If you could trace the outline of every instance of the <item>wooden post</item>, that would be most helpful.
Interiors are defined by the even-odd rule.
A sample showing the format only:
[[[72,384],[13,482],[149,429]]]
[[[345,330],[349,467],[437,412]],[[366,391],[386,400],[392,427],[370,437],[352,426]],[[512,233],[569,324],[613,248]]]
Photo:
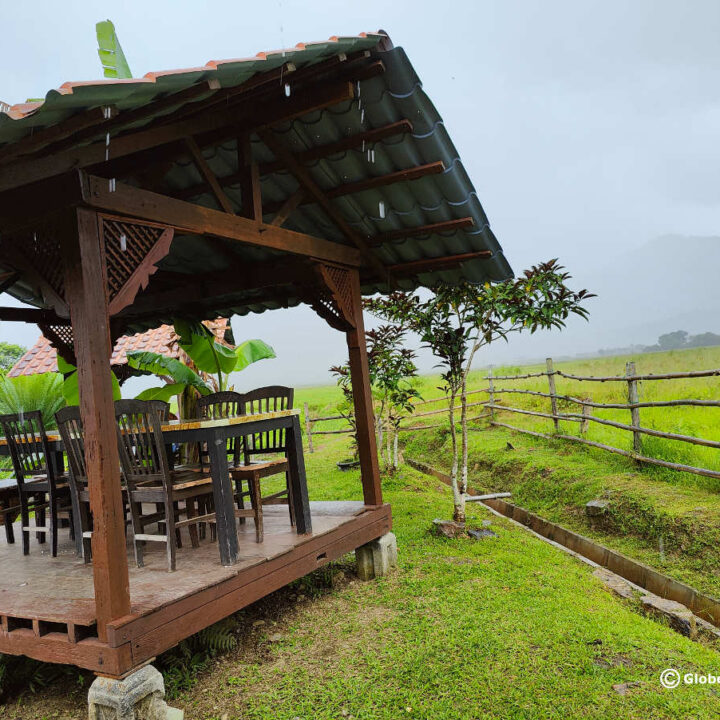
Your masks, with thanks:
[[[366,347],[359,274],[357,269],[350,269],[350,276],[352,311],[355,327],[346,333],[348,347],[356,425],[357,443],[361,467],[364,501],[366,505],[382,505],[382,492],[375,432],[375,426]]]
[[[559,431],[559,422],[557,406],[557,401],[554,370],[552,358],[546,358],[546,364],[547,372],[552,413],[554,426],[554,430],[557,434]]]
[[[639,402],[638,381],[628,379],[628,404],[634,404]],[[641,433],[633,430],[633,449],[637,454],[642,454],[642,440]],[[640,427],[640,413],[639,408],[631,408],[631,425],[634,427]],[[636,375],[636,367],[634,362],[628,362],[626,365],[626,376],[630,378]]]
[[[304,415],[306,432],[308,443],[308,447],[309,453],[313,453],[312,432],[312,423],[309,416],[309,409],[308,404],[306,401],[304,404]]]
[[[108,307],[104,245],[97,213],[83,208],[77,210],[72,232],[63,233],[63,252],[65,271],[65,293],[70,309],[78,368],[80,408],[85,438],[85,455],[90,491],[90,505],[94,524],[92,542],[94,587],[99,639],[106,642],[106,627],[109,622],[131,613],[124,516],[110,365],[111,346]]]
[[[592,408],[590,405],[582,404],[582,412],[583,418],[580,425],[580,432],[583,436],[589,431],[589,427],[590,423],[589,419],[592,414]],[[590,398],[586,398],[586,400],[590,400]]]
[[[492,424],[495,420],[495,411],[494,407],[495,403],[494,387],[493,374],[493,366],[490,366],[488,372],[488,395],[490,403],[490,423]]]

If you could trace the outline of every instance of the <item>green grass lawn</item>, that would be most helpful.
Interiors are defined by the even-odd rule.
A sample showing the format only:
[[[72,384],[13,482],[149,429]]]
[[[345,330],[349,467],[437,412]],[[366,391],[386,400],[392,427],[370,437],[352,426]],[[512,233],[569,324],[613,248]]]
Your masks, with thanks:
[[[720,346],[625,356],[595,358],[555,363],[555,369],[580,376],[624,376],[626,362],[634,360],[638,374],[683,372],[720,368]],[[720,408],[703,407],[640,408],[641,425],[647,428],[720,441]],[[641,401],[680,399],[720,400],[720,377],[658,381],[642,381],[638,392]],[[662,460],[720,471],[720,450],[687,444],[677,441],[643,435],[643,454]],[[627,384],[623,382],[583,382],[556,377],[556,390],[558,394],[605,403],[627,403]],[[626,431],[591,422],[586,438],[625,450],[632,450],[632,434]],[[507,405],[550,413],[550,402],[547,398],[507,393],[497,395],[496,399]],[[552,421],[508,412],[499,412],[498,420],[519,427],[547,433],[552,431]],[[520,389],[548,392],[548,378],[541,377],[515,381],[496,381],[495,388]],[[678,474],[678,481],[720,491],[720,480],[685,474]],[[592,409],[596,417],[628,424],[631,416],[628,410]],[[506,366],[493,369],[496,375],[524,374],[546,369],[544,364],[529,366]],[[581,409],[575,404],[560,399],[558,406],[560,412],[578,413]],[[565,434],[578,434],[578,423],[560,421],[560,431]],[[475,388],[486,387],[485,371],[474,373],[472,383]]]
[[[394,530],[398,539],[400,568],[391,576],[365,584],[353,578],[351,562],[336,564],[334,587],[326,587],[327,571],[272,595],[236,616],[237,648],[213,660],[173,701],[193,720],[256,718],[319,720],[334,718],[427,718],[452,720],[482,718],[709,718],[718,716],[718,697],[713,689],[693,685],[665,691],[659,684],[659,672],[670,666],[684,672],[720,672],[720,655],[707,647],[693,643],[609,594],[587,566],[477,505],[468,510],[473,523],[489,519],[498,537],[481,541],[436,539],[427,532],[434,517],[448,517],[452,505],[449,488],[406,467],[384,481],[385,498],[393,504]],[[327,436],[318,452],[306,455],[312,499],[360,499],[361,492],[358,472],[340,473],[333,464],[346,454],[347,437]],[[0,707],[0,717],[28,719],[82,717],[85,687],[68,692],[66,682]],[[623,683],[635,683],[623,697],[612,688]]]
[[[272,613],[276,625],[255,631],[252,646],[224,658],[193,689],[177,698],[192,718],[339,718],[501,718],[714,717],[718,712],[718,698],[710,689],[695,687],[664,690],[657,679],[663,668],[720,672],[720,657],[714,651],[691,642],[652,620],[646,619],[610,595],[583,564],[475,505],[470,511],[473,521],[491,519],[498,538],[481,541],[436,539],[427,532],[433,518],[450,514],[450,489],[405,467],[384,483],[386,498],[392,504],[400,557],[399,572],[372,583],[345,582],[309,601],[291,604],[288,614]],[[346,438],[330,438],[320,452],[307,456],[312,499],[361,498],[358,473],[338,473],[333,463],[345,454]],[[626,696],[618,695],[612,685],[639,681]],[[267,634],[281,634],[280,642],[266,643]]]

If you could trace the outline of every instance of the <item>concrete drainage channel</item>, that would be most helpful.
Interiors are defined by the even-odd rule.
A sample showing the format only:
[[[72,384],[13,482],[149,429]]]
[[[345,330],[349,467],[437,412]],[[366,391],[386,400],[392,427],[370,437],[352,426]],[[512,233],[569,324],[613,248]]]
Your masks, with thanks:
[[[708,596],[649,567],[583,536],[545,519],[509,502],[503,498],[510,497],[511,493],[495,493],[488,495],[474,495],[467,499],[472,502],[480,502],[497,515],[507,518],[544,540],[596,568],[594,574],[614,592],[624,598],[635,600],[639,597],[644,609],[651,614],[665,617],[674,629],[694,639],[700,634],[713,639],[720,639],[720,601]],[[451,477],[423,463],[406,458],[407,463],[419,471],[437,478],[449,485]]]

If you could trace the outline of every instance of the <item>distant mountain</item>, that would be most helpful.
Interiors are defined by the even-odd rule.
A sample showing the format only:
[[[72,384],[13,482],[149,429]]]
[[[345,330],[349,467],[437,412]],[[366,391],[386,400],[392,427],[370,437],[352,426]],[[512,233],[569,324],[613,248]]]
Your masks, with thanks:
[[[591,273],[577,274],[576,281],[598,295],[592,302],[590,324],[583,329],[580,325],[573,334],[585,346],[589,341],[596,349],[610,345],[653,344],[660,334],[681,329],[693,334],[708,331],[720,332],[720,236],[700,237],[665,235],[615,257],[611,262],[599,267]]]
[[[684,330],[692,334],[720,331],[720,236],[698,237],[665,234],[641,246],[616,255],[608,262],[598,263],[593,268],[591,259],[583,267],[573,266],[571,287],[585,287],[599,296],[588,302],[590,322],[571,318],[565,331],[513,338],[509,345],[493,347],[493,363],[530,357],[570,355],[593,352],[606,348],[655,344],[659,335],[676,330]]]

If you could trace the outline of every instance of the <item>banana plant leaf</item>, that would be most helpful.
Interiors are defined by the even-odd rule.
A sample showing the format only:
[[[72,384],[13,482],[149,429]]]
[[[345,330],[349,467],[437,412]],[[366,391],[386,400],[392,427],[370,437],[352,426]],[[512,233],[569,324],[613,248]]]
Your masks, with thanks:
[[[217,341],[212,331],[203,324],[198,322],[191,322],[179,319],[174,321],[175,330],[179,337],[179,343],[184,352],[190,357],[200,371],[209,373],[227,375],[233,372],[243,370],[249,365],[260,360],[276,357],[273,348],[263,341],[258,339],[247,340],[234,349],[228,348]]]
[[[146,351],[132,351],[127,354],[127,361],[131,367],[144,372],[164,377],[170,377],[177,384],[189,385],[196,388],[203,396],[212,393],[212,388],[196,373],[179,360],[157,353]]]
[[[132,78],[132,74],[122,49],[113,24],[109,19],[96,24],[96,34],[98,45],[98,53],[104,72],[105,78],[116,78],[125,79]]]
[[[236,356],[233,350],[217,342],[211,330],[201,323],[181,320],[175,320],[174,325],[175,330],[179,337],[179,344],[181,348],[191,359],[199,371],[217,375],[221,373],[226,375],[234,370],[236,363]]]
[[[147,401],[154,400],[161,400],[164,402],[170,402],[171,398],[182,393],[187,386],[182,383],[172,383],[159,387],[146,389],[137,395],[135,399]]]
[[[235,351],[236,357],[236,362],[235,371],[240,371],[244,369],[249,365],[263,359],[275,358],[276,356],[274,349],[262,340],[258,339],[251,339],[245,341],[238,346]]]
[[[58,370],[64,377],[62,385],[62,393],[66,403],[69,407],[79,405],[79,382],[77,368],[73,365],[67,362],[58,354],[57,359]],[[113,400],[117,400],[121,399],[121,392],[119,382],[115,375],[111,370],[111,376],[113,396]]]

